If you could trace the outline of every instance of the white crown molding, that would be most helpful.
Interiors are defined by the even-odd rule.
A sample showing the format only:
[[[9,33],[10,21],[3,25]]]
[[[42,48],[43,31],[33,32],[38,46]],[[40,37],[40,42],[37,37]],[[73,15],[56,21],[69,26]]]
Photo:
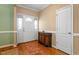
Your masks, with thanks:
[[[41,11],[49,6],[49,4],[42,9],[35,9],[27,6],[23,6],[19,4],[16,4],[16,6],[21,7],[28,9],[30,9],[36,12],[40,12]]]

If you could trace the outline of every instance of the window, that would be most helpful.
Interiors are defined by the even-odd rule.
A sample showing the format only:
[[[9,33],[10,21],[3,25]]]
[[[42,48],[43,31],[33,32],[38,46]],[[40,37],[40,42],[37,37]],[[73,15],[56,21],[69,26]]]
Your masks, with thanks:
[[[31,22],[33,20],[30,18],[26,18],[25,21],[27,21]]]
[[[22,18],[18,18],[17,21],[17,25],[18,29],[22,29]]]
[[[38,23],[36,19],[34,25],[35,23],[35,29],[39,28],[38,27],[38,24],[36,23]]]

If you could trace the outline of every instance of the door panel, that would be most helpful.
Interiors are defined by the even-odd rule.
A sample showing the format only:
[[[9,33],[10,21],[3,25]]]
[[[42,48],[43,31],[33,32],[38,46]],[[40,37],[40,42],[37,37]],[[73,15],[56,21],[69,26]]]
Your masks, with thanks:
[[[29,16],[28,15],[24,16],[25,20],[24,18],[23,27],[24,31],[23,32],[24,38],[24,42],[31,41],[31,40],[35,40],[35,36],[38,35],[36,33],[34,21],[35,21],[35,17],[33,16]]]
[[[56,33],[57,31],[56,36],[56,44],[57,48],[67,53],[72,54],[72,10],[71,6],[67,6],[69,7],[63,8],[57,11],[57,15],[56,24]]]
[[[69,26],[72,26],[72,19],[71,15],[72,17],[72,12],[70,7],[69,7],[67,8],[66,8],[62,10],[59,11],[57,15],[57,22],[58,20],[57,24],[58,22],[57,26],[58,28],[57,32],[59,33],[63,33],[68,34],[70,32],[72,32],[72,27]]]
[[[69,36],[71,35],[64,34],[60,34],[56,36],[58,37],[56,38],[57,40],[56,39],[57,43],[56,41],[57,45],[58,43],[57,48],[65,52],[70,54],[72,51],[72,37]]]

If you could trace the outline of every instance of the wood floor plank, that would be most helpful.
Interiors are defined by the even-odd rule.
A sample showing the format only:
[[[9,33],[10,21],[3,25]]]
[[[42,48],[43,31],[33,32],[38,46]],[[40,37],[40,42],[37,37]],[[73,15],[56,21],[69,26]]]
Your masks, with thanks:
[[[28,42],[20,44],[15,48],[11,46],[12,47],[0,48],[0,54],[3,55],[67,55],[67,54],[57,49],[53,48],[46,47],[39,43],[37,42],[39,41],[30,41],[32,42]]]

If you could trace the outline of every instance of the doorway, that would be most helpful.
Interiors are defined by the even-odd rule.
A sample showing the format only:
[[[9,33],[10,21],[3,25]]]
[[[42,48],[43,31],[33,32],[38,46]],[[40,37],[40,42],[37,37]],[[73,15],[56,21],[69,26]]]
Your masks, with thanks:
[[[38,38],[38,18],[36,16],[26,15],[21,14],[17,14],[17,43],[21,43],[30,41],[35,40],[39,39]]]

